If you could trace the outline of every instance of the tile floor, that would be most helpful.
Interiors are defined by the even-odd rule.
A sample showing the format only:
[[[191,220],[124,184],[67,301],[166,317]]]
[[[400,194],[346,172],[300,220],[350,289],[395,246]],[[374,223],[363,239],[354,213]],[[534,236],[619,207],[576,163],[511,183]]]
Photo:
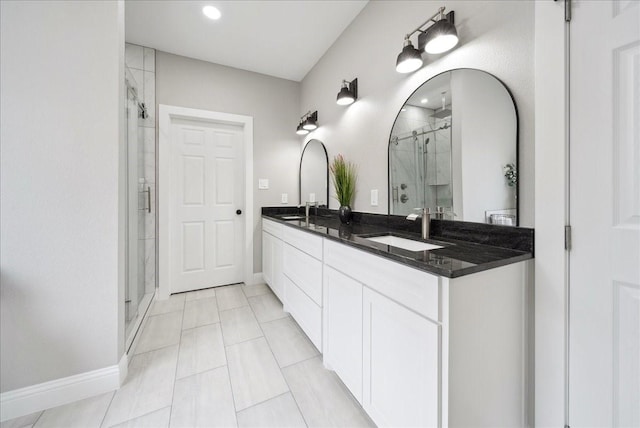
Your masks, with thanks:
[[[357,427],[374,425],[334,373],[324,368],[318,351],[291,317],[283,311],[280,302],[265,284],[248,286],[240,284],[175,295],[165,301],[155,301],[130,357],[129,372],[125,383],[119,390],[2,423],[0,428],[45,427],[83,428],[100,427],[289,427]]]

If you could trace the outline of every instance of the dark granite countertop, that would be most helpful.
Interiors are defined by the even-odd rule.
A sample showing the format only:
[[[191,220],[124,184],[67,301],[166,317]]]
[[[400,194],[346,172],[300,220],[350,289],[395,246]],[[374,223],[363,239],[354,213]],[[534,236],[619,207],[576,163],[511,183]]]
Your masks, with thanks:
[[[420,239],[420,234],[415,232],[414,222],[404,223],[399,216],[387,216],[362,213],[354,216],[354,221],[349,225],[342,225],[333,210],[321,210],[317,216],[311,214],[309,223],[303,220],[287,220],[282,217],[299,215],[300,211],[296,207],[284,208],[266,208],[262,210],[262,217],[368,252],[431,273],[450,278],[454,278],[533,258],[533,229],[486,225],[469,223],[432,220],[432,237],[427,240]],[[444,248],[422,251],[411,251],[372,241],[365,238],[385,234],[417,240],[443,246]],[[495,231],[498,238],[489,236]],[[438,236],[434,236],[434,231],[438,231]],[[487,241],[494,245],[486,245]]]

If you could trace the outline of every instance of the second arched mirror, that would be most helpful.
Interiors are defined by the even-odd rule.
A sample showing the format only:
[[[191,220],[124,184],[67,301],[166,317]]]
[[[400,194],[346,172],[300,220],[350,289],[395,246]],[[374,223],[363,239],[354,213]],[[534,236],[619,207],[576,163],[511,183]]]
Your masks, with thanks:
[[[429,207],[433,211],[441,210],[447,213],[445,219],[516,226],[518,222],[517,204],[518,186],[517,177],[518,159],[518,122],[516,106],[510,93],[504,84],[494,76],[484,71],[472,69],[456,69],[434,76],[417,89],[402,106],[391,131],[389,146],[389,214],[406,215],[414,212],[415,208]]]
[[[299,179],[299,190],[300,188],[299,200],[301,205],[307,202],[318,202],[319,205],[328,205],[329,189],[328,182],[329,178],[328,161],[327,151],[323,143],[315,138],[307,142],[301,156]]]

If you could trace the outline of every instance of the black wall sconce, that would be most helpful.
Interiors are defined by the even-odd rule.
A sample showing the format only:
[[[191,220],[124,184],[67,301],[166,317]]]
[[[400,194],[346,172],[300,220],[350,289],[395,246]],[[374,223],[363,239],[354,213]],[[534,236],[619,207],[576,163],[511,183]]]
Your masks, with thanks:
[[[312,112],[310,111],[302,116],[298,126],[297,125],[296,133],[299,135],[306,135],[311,131],[317,129],[318,113],[317,111]]]
[[[353,103],[357,99],[358,93],[358,88],[357,77],[353,81],[349,82],[346,80],[342,80],[342,87],[338,93],[336,103],[339,105],[349,105]]]
[[[454,24],[454,12],[444,13],[446,7],[441,7],[436,13],[425,22],[413,31],[405,36],[402,52],[397,56],[396,69],[399,73],[408,73],[416,70],[422,66],[423,62],[421,54],[423,50],[428,53],[433,54],[445,53],[457,45],[459,41],[456,28]],[[410,37],[417,32],[420,33],[418,37],[418,50],[413,46]],[[432,24],[423,30],[422,28],[428,24]]]

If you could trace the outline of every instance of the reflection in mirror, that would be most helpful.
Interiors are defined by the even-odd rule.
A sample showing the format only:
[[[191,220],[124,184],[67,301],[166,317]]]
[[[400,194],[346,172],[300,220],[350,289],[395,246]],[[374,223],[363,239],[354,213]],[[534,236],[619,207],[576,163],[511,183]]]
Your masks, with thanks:
[[[440,218],[517,226],[517,161],[518,129],[516,108],[511,95],[503,83],[489,73],[471,69],[457,69],[440,74],[429,80],[416,90],[402,107],[392,128],[389,145],[389,214],[401,215],[413,214],[415,208],[428,207],[433,211],[444,211]]]
[[[328,205],[329,190],[328,183],[329,176],[328,167],[328,158],[325,146],[321,141],[313,139],[306,144],[301,157],[300,168],[300,195],[299,199],[301,204],[308,202],[318,202],[319,205]]]

